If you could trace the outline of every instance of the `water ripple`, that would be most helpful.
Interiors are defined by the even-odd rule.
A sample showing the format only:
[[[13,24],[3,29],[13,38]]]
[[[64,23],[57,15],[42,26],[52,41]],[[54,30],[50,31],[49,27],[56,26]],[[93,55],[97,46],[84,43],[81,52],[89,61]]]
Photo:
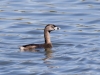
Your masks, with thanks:
[[[60,1],[60,0],[56,1],[50,0],[6,0],[0,0],[0,25],[1,23],[0,30],[0,75],[67,75],[65,74],[72,75],[100,75],[99,71],[100,71],[99,65],[100,63],[100,35],[100,24],[99,26],[100,20],[100,4],[99,0],[73,0],[64,0]],[[43,31],[45,24],[54,24],[60,27],[62,29],[61,30],[50,33],[51,37],[51,40],[53,44],[53,48],[49,50],[40,49],[39,48],[37,52],[20,52],[19,48],[21,45],[33,43],[44,43]]]

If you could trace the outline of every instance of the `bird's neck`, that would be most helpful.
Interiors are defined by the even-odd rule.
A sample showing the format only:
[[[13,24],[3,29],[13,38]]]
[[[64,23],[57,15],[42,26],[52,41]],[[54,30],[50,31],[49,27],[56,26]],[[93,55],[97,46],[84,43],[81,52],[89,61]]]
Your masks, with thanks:
[[[45,28],[44,33],[45,44],[50,44],[51,43],[50,36],[49,30],[48,32]]]

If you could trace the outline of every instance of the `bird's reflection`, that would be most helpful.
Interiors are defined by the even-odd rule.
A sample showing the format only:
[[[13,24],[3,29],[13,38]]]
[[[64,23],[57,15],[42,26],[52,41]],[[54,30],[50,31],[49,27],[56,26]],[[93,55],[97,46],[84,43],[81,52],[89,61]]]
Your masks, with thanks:
[[[51,48],[45,48],[45,56],[46,56],[43,60],[49,59],[52,58],[52,52]]]
[[[30,49],[28,50],[20,50],[20,52],[38,52],[40,50]]]
[[[52,52],[51,48],[45,48],[45,58],[42,59],[44,60],[52,58]],[[41,50],[37,50],[31,49],[29,50],[22,50],[24,51],[20,50],[20,52],[39,52]]]

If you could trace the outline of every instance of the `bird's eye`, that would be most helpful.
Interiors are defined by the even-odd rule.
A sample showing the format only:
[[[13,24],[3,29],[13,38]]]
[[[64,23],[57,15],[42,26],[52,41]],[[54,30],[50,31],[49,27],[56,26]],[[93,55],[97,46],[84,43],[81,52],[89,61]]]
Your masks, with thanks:
[[[57,27],[55,25],[52,26]]]

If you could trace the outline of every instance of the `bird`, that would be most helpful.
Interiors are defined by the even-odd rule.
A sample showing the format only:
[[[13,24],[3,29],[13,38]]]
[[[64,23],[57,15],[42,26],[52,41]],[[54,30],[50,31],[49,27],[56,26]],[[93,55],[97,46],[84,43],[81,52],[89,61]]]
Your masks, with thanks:
[[[47,24],[44,29],[44,37],[45,43],[43,44],[29,44],[21,46],[20,49],[21,51],[34,50],[37,48],[52,48],[52,44],[50,38],[50,32],[55,30],[59,30],[61,28],[56,26],[57,25],[51,24]]]

